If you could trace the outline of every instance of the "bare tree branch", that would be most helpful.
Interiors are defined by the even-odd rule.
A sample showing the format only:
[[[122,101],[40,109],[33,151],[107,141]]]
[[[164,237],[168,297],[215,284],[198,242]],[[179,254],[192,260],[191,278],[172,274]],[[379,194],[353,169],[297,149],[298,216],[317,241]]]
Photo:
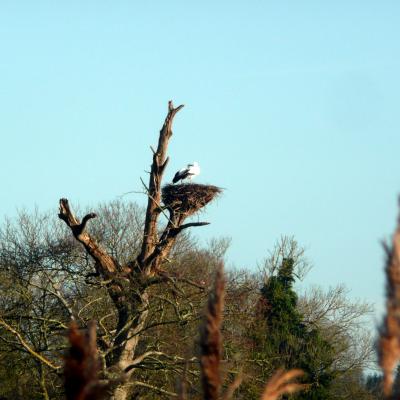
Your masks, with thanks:
[[[158,207],[155,211],[157,212],[161,212],[165,217],[167,220],[168,221],[172,223],[172,222],[169,217],[165,211],[163,206],[153,198],[152,197],[149,191],[149,189],[145,184],[141,177],[140,179],[145,189],[145,193],[156,203]]]
[[[35,358],[49,367],[53,370],[57,370],[61,367],[56,365],[46,358],[34,350],[32,348],[24,339],[20,333],[2,319],[0,317],[0,325],[4,327],[4,328],[15,336],[23,347],[29,353]]]
[[[164,231],[159,241],[154,247],[153,253],[151,253],[146,261],[146,264],[157,268],[162,260],[166,258],[175,242],[176,238],[180,232],[190,227],[204,226],[211,224],[208,222],[193,222],[185,224],[179,225],[179,222],[174,221],[174,219],[171,219]],[[178,226],[175,225],[178,224]]]
[[[149,351],[142,354],[134,359],[129,366],[126,367],[124,371],[125,373],[128,372],[143,361],[145,358],[156,355],[159,356],[167,355],[165,353],[157,351]]]
[[[84,217],[81,224],[70,209],[69,204],[67,199],[63,198],[60,201],[60,211],[58,215],[70,228],[75,238],[81,243],[82,243],[88,253],[92,256],[100,270],[99,272],[105,277],[110,277],[118,271],[118,266],[115,260],[103,249],[96,242],[84,229],[86,224],[89,219],[96,217],[96,214],[92,213],[89,214]]]
[[[133,383],[132,381],[132,385],[137,386],[141,386],[152,390],[158,393],[163,394],[174,397],[178,397],[178,395],[177,394],[160,388],[143,382],[138,381],[134,381]]]
[[[153,150],[153,161],[150,174],[148,189],[148,202],[144,230],[142,248],[138,260],[139,264],[143,269],[145,261],[153,251],[157,241],[157,222],[159,214],[157,210],[161,201],[161,186],[163,174],[168,161],[166,156],[169,140],[172,135],[172,124],[175,116],[179,110],[183,108],[183,104],[174,109],[172,101],[170,101],[168,105],[168,113],[160,132],[158,145],[156,151]],[[147,273],[151,274],[151,270],[147,269]]]

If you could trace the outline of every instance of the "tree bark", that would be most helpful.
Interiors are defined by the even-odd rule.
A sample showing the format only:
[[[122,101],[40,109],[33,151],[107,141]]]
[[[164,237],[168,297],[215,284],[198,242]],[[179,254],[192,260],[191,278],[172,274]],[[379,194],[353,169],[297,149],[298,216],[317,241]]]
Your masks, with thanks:
[[[160,131],[157,150],[153,150],[153,158],[147,190],[148,200],[141,249],[137,258],[122,266],[101,247],[85,229],[88,221],[97,215],[93,213],[88,214],[80,222],[72,212],[67,199],[61,199],[59,217],[67,224],[76,240],[82,243],[87,253],[93,258],[97,272],[103,280],[108,282],[106,286],[109,295],[113,301],[117,311],[117,323],[116,332],[112,345],[112,349],[106,357],[107,367],[107,373],[115,379],[111,395],[111,400],[127,400],[132,385],[129,381],[135,370],[134,362],[137,346],[141,337],[140,332],[145,328],[148,316],[149,296],[147,290],[148,284],[158,272],[161,264],[169,254],[178,235],[181,231],[193,226],[200,226],[208,224],[203,222],[184,224],[184,217],[176,215],[170,209],[170,219],[160,238],[158,238],[158,219],[162,210],[161,199],[163,175],[168,162],[167,151],[169,141],[172,135],[172,125],[174,117],[183,105],[174,108],[172,102],[169,102],[167,115]]]
[[[154,269],[148,261],[148,258],[153,252],[158,241],[157,232],[157,221],[160,214],[161,196],[161,186],[163,174],[169,159],[166,155],[169,142],[172,135],[172,124],[175,116],[179,110],[183,108],[183,104],[174,109],[171,100],[168,105],[168,113],[160,132],[157,150],[153,152],[153,160],[151,168],[148,189],[148,200],[141,252],[137,259],[139,266],[145,270],[145,274],[149,276],[154,274]]]

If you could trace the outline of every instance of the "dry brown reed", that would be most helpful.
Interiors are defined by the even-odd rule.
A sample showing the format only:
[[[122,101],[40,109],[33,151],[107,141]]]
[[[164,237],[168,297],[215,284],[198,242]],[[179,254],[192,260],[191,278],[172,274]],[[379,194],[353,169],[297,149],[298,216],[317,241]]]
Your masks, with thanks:
[[[221,384],[220,371],[220,362],[222,350],[221,325],[222,324],[225,290],[225,280],[223,274],[223,266],[221,262],[216,273],[214,287],[210,294],[206,311],[204,324],[201,329],[200,347],[201,353],[200,361],[201,365],[203,391],[205,400],[217,400],[219,396]]]
[[[391,245],[383,243],[386,254],[385,274],[386,272],[386,313],[381,330],[379,346],[379,361],[383,374],[383,387],[384,395],[389,399],[391,395],[394,379],[393,375],[397,365],[400,360],[400,217],[397,224],[397,228],[393,236]]]
[[[304,389],[308,385],[300,384],[295,382],[291,382],[292,380],[301,376],[305,373],[299,369],[293,369],[288,371],[278,370],[269,380],[266,385],[263,393],[260,400],[275,400],[279,399],[282,395],[294,393]]]
[[[162,189],[162,199],[163,203],[167,208],[171,209],[176,213],[184,214],[188,216],[192,215],[210,202],[223,191],[222,189],[212,185],[196,184],[189,183],[185,184],[167,184]]]
[[[243,380],[243,374],[241,373],[239,373],[231,383],[230,383],[222,397],[222,400],[231,400],[233,397],[234,392],[238,389],[241,384]]]
[[[66,396],[67,400],[99,400],[104,398],[106,387],[100,384],[98,379],[99,367],[99,362],[96,344],[96,326],[94,322],[90,323],[87,331],[83,333],[79,331],[76,323],[72,321],[68,336],[70,344],[69,351],[65,359],[65,367],[64,371]]]

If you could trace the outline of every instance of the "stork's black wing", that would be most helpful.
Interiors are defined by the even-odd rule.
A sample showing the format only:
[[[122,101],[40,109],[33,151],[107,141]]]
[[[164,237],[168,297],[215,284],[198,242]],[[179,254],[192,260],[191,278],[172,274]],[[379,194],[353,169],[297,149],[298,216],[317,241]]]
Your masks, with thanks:
[[[181,170],[176,173],[173,179],[173,183],[177,183],[180,180],[186,179],[188,177],[189,173],[189,169],[183,169],[185,170]]]

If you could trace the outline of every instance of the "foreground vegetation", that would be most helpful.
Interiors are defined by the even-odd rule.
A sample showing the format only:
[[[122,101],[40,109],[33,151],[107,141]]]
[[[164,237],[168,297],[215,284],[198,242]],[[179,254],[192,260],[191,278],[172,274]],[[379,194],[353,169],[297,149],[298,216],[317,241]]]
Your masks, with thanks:
[[[371,311],[368,304],[350,302],[345,289],[340,286],[325,292],[317,288],[297,294],[293,286],[298,276],[305,280],[308,267],[304,252],[292,238],[281,238],[258,272],[230,270],[227,274],[224,320],[222,330],[224,339],[223,370],[229,382],[241,371],[244,381],[236,393],[236,398],[258,399],[265,382],[277,368],[302,368],[306,373],[304,380],[313,384],[303,398],[372,398],[364,382],[362,371],[371,361],[372,343],[362,319]],[[79,244],[72,240],[67,229],[49,215],[21,213],[16,221],[9,221],[0,229],[0,258],[1,262],[0,285],[2,294],[0,316],[0,371],[2,384],[0,394],[7,399],[63,398],[62,357],[67,346],[66,332],[72,319],[83,328],[92,320],[98,321],[98,345],[102,359],[104,374],[112,348],[110,342],[115,333],[117,320],[115,306],[107,296],[106,282],[98,279],[94,263]],[[176,393],[179,380],[185,373],[190,398],[200,398],[198,350],[198,328],[215,271],[222,260],[229,243],[226,239],[212,241],[206,248],[201,248],[190,235],[183,235],[177,242],[168,260],[168,273],[163,270],[162,281],[150,287],[148,317],[142,329],[137,358],[133,366],[131,398],[151,399],[157,396],[168,398]],[[122,260],[127,259],[140,248],[140,235],[143,224],[143,210],[133,203],[116,202],[98,207],[99,216],[91,225],[91,234],[112,254]]]
[[[221,266],[230,241],[225,239],[213,240],[205,247],[199,246],[188,229],[203,226],[209,222],[185,222],[222,191],[216,186],[187,184],[162,187],[163,175],[168,162],[167,149],[172,133],[172,119],[182,107],[174,108],[171,102],[153,156],[148,186],[143,183],[148,200],[146,210],[133,203],[118,201],[96,206],[96,214],[88,211],[80,221],[67,199],[61,199],[58,218],[52,214],[20,213],[17,219],[5,222],[0,229],[0,392],[3,399],[94,399],[106,392],[106,398],[114,400],[165,398],[216,399],[223,393],[224,398],[274,400],[282,395],[292,399],[381,399],[380,376],[365,377],[364,370],[371,365],[374,344],[364,322],[371,309],[368,304],[351,301],[344,287],[339,286],[326,291],[316,288],[298,294],[295,281],[305,279],[309,267],[304,252],[293,238],[281,238],[257,272],[230,269],[223,278]],[[95,381],[98,393],[90,398],[89,393],[76,395],[85,381]],[[386,344],[392,344],[394,334],[389,323],[386,330]],[[386,345],[389,350],[380,358],[390,372],[394,365],[387,363],[390,346]],[[208,297],[208,305],[205,323],[201,323]]]

